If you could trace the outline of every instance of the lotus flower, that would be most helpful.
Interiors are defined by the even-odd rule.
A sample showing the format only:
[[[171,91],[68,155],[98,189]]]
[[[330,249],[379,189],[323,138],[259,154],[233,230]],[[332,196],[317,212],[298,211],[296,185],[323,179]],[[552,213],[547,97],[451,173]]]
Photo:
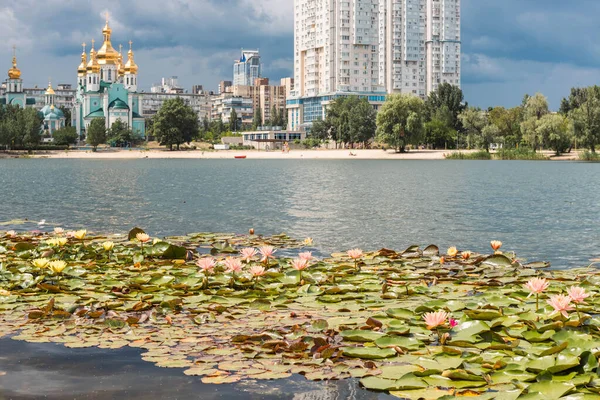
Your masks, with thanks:
[[[204,273],[212,273],[214,272],[214,268],[216,264],[215,260],[211,257],[206,257],[208,258],[203,258],[197,261],[196,264]]]
[[[494,251],[498,251],[502,246],[503,244],[502,242],[497,240],[494,240],[489,243]]]
[[[276,251],[273,246],[263,246],[259,248],[260,255],[261,254],[262,255],[261,262],[265,262],[263,263],[268,264],[268,260],[275,257],[273,255]]]
[[[87,234],[87,230],[79,230],[74,233],[74,238],[79,240],[83,240],[86,236]]]
[[[149,235],[145,233],[138,233],[136,234],[136,238],[139,242],[143,243],[147,243],[151,239]]]
[[[531,293],[527,296],[529,297],[533,294],[538,294],[538,295],[545,291],[549,286],[549,282],[544,278],[532,278],[525,284],[525,288],[527,288]]]
[[[554,308],[555,312],[559,312],[566,318],[568,318],[568,313],[566,312],[574,309],[571,306],[571,297],[566,295],[558,294],[560,295],[555,295],[550,298],[547,302]]]
[[[445,324],[449,316],[447,312],[443,311],[439,311],[435,312],[431,312],[424,314],[423,318],[427,326],[427,329],[432,330],[436,328]]]
[[[472,252],[470,251],[465,251],[461,253],[462,258],[465,260],[469,260],[471,258]]]
[[[54,231],[55,234],[60,236],[61,235],[64,233],[64,229],[61,227],[56,227],[55,226]]]
[[[451,247],[447,250],[447,254],[451,257],[453,258],[457,256],[458,252],[457,248],[455,247]]]
[[[249,269],[250,274],[256,278],[265,275],[265,269],[263,266],[255,265]]]
[[[245,248],[241,250],[241,258],[247,263],[249,263],[251,259],[257,255],[258,253],[256,249],[254,248]]]
[[[55,260],[57,261],[52,261],[47,264],[47,266],[53,273],[58,274],[62,273],[62,271],[66,268],[67,264],[67,263],[61,260]]]
[[[582,303],[584,302],[587,297],[590,297],[590,294],[585,292],[585,289],[580,287],[575,287],[575,286],[568,289],[567,292],[572,301],[577,304]]]
[[[114,247],[115,246],[114,242],[110,241],[105,241],[107,242],[102,243],[102,246],[106,252],[111,251]]]
[[[225,261],[225,265],[227,268],[226,273],[231,273],[235,274],[237,272],[241,272],[243,267],[240,259],[231,257],[227,257]]]
[[[312,246],[313,244],[313,239],[309,237],[305,238],[303,242],[304,246]]]
[[[36,259],[32,260],[32,265],[37,268],[41,268],[40,269],[44,268],[48,265],[49,261],[47,258],[39,258],[41,259]]]
[[[16,231],[12,230],[6,232],[6,236],[9,236],[7,237],[13,238],[17,236],[17,235]]]
[[[300,259],[305,260],[308,262],[309,261],[313,259],[312,252],[306,251],[308,252],[303,252],[298,255]]]

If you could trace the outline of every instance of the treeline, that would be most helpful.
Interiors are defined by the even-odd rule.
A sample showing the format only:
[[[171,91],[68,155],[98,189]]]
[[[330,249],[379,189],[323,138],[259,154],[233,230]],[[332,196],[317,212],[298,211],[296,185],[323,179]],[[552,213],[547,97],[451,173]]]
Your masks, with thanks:
[[[399,152],[405,151],[408,146],[423,146],[433,149],[480,149],[488,151],[497,145],[507,149],[525,149],[534,152],[544,149],[551,149],[557,154],[569,151],[575,146],[587,148],[594,153],[600,142],[600,87],[574,88],[568,98],[563,99],[559,113],[551,113],[546,97],[538,93],[532,96],[526,95],[520,105],[512,108],[492,107],[486,110],[467,106],[461,88],[447,84],[442,84],[424,100],[409,94],[397,94],[389,95],[377,114],[365,99],[354,96],[336,98],[328,107],[326,119],[314,121],[309,136],[320,141],[334,141],[338,144],[353,148],[357,143],[366,146],[374,141],[385,144]]]
[[[4,105],[0,107],[0,147],[4,149],[21,148],[31,149],[38,147],[41,141],[41,132],[43,120],[36,109],[28,108],[24,109],[18,106],[8,105]]]

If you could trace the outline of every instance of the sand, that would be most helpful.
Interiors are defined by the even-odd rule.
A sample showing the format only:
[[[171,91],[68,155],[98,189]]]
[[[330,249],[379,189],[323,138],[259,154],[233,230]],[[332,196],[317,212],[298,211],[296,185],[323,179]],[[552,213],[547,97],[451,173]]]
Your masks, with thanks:
[[[414,150],[407,153],[396,153],[392,151],[376,150],[351,150],[354,155],[350,155],[350,150],[291,150],[288,154],[280,151],[259,151],[255,150],[235,151],[204,151],[200,150],[170,151],[161,149],[141,150],[130,150],[102,149],[97,152],[87,151],[52,151],[30,156],[36,158],[79,159],[200,159],[235,159],[235,157],[244,156],[248,159],[326,159],[373,160],[444,160],[444,154],[455,152],[451,150]],[[552,159],[559,160],[577,160],[576,152]],[[553,155],[549,151],[548,156]]]

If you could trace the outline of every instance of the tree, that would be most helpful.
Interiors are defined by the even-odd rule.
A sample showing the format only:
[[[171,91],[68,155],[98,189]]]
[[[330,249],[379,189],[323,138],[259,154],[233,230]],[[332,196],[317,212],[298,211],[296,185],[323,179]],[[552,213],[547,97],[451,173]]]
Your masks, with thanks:
[[[87,130],[87,143],[93,147],[94,153],[97,149],[98,145],[106,143],[107,136],[107,132],[105,126],[105,118],[98,118],[92,120]]]
[[[488,128],[488,131],[484,132],[484,128],[488,125],[488,117],[486,112],[478,108],[469,107],[460,114],[459,118],[466,131],[469,135],[474,136],[481,142],[481,147],[485,149],[488,153],[491,140],[490,134],[492,133]]]
[[[520,142],[522,138],[521,131],[521,124],[523,111],[521,107],[515,107],[508,109],[501,107],[495,107],[490,110],[488,115],[490,123],[494,124],[499,130],[498,135],[504,139],[504,144],[514,148]]]
[[[231,110],[229,124],[229,130],[230,132],[234,132],[238,130],[238,116],[236,111],[233,107]]]
[[[53,133],[54,145],[73,145],[77,143],[79,136],[76,131],[75,127],[66,127],[59,129]]]
[[[41,128],[43,120],[38,111],[32,108],[25,108],[19,113],[21,121],[20,132],[21,142],[30,149],[38,145],[41,140]]]
[[[570,147],[572,140],[572,134],[570,131],[570,122],[566,116],[558,114],[547,114],[540,119],[537,128],[537,135],[541,138],[542,142],[546,144],[548,148],[554,150],[557,156],[566,151]]]
[[[72,114],[71,109],[64,106],[60,106],[59,108],[63,113],[65,117],[65,125],[66,127],[70,127],[72,124]]]
[[[256,130],[263,125],[262,115],[262,111],[261,107],[257,107],[255,110],[253,118],[253,122],[252,129],[255,130]]]
[[[596,147],[600,142],[600,100],[595,95],[593,87],[587,89],[586,100],[577,108],[570,112],[570,116],[573,121],[574,136],[580,139],[583,145],[589,148],[592,152],[596,152]]]
[[[329,139],[329,131],[330,127],[328,123],[327,123],[321,119],[317,119],[312,122],[312,126],[310,130],[310,137],[323,141]]]
[[[350,143],[361,143],[365,144],[374,138],[377,129],[376,118],[376,113],[374,109],[365,98],[358,100],[349,111]]]
[[[425,114],[425,108],[423,100],[410,94],[393,94],[388,96],[377,116],[377,130],[378,140],[391,146],[398,152],[404,152],[406,145],[411,143],[417,144],[423,132],[423,126]]]
[[[435,118],[437,112],[442,108],[446,108],[449,118],[449,128],[456,130],[460,130],[462,127],[458,115],[467,108],[467,104],[464,103],[464,96],[462,90],[457,86],[446,83],[441,83],[435,91],[431,92],[425,102],[425,106],[428,120],[430,121]]]
[[[523,114],[523,121],[521,124],[521,131],[524,137],[529,143],[534,152],[536,151],[541,142],[539,135],[538,127],[540,119],[545,115],[549,114],[549,110],[547,98],[539,93],[537,93],[533,96],[526,95],[524,99]]]
[[[178,151],[181,144],[191,142],[198,133],[198,117],[194,110],[184,102],[180,97],[165,101],[155,117],[154,132],[161,145],[168,146],[172,152],[174,144]]]
[[[564,115],[568,115],[572,111],[580,107],[587,99],[589,88],[572,88],[570,94],[568,98],[562,98],[561,104],[559,112]],[[598,86],[591,87],[595,97],[600,98],[600,87]]]
[[[117,119],[112,125],[108,132],[107,131],[108,140],[111,144],[119,147],[123,147],[129,145],[135,145],[138,139],[135,136],[130,128],[121,119]]]

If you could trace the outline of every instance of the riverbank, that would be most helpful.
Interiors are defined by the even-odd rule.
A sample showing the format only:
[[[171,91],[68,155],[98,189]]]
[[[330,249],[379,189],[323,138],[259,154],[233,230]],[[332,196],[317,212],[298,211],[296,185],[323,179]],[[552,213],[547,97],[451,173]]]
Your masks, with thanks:
[[[36,158],[71,159],[205,159],[231,159],[244,157],[248,159],[332,159],[407,160],[444,160],[446,154],[454,153],[454,150],[415,150],[405,153],[396,153],[392,151],[372,150],[292,150],[288,153],[277,151],[242,150],[238,151],[206,151],[200,150],[170,151],[162,149],[138,150],[103,149],[97,152],[72,150],[68,151],[51,151],[30,155],[22,154],[26,156]],[[552,152],[543,153],[552,160],[563,161],[571,161],[578,160],[578,153],[574,152],[557,157],[552,157]],[[467,154],[472,151],[462,151]]]

